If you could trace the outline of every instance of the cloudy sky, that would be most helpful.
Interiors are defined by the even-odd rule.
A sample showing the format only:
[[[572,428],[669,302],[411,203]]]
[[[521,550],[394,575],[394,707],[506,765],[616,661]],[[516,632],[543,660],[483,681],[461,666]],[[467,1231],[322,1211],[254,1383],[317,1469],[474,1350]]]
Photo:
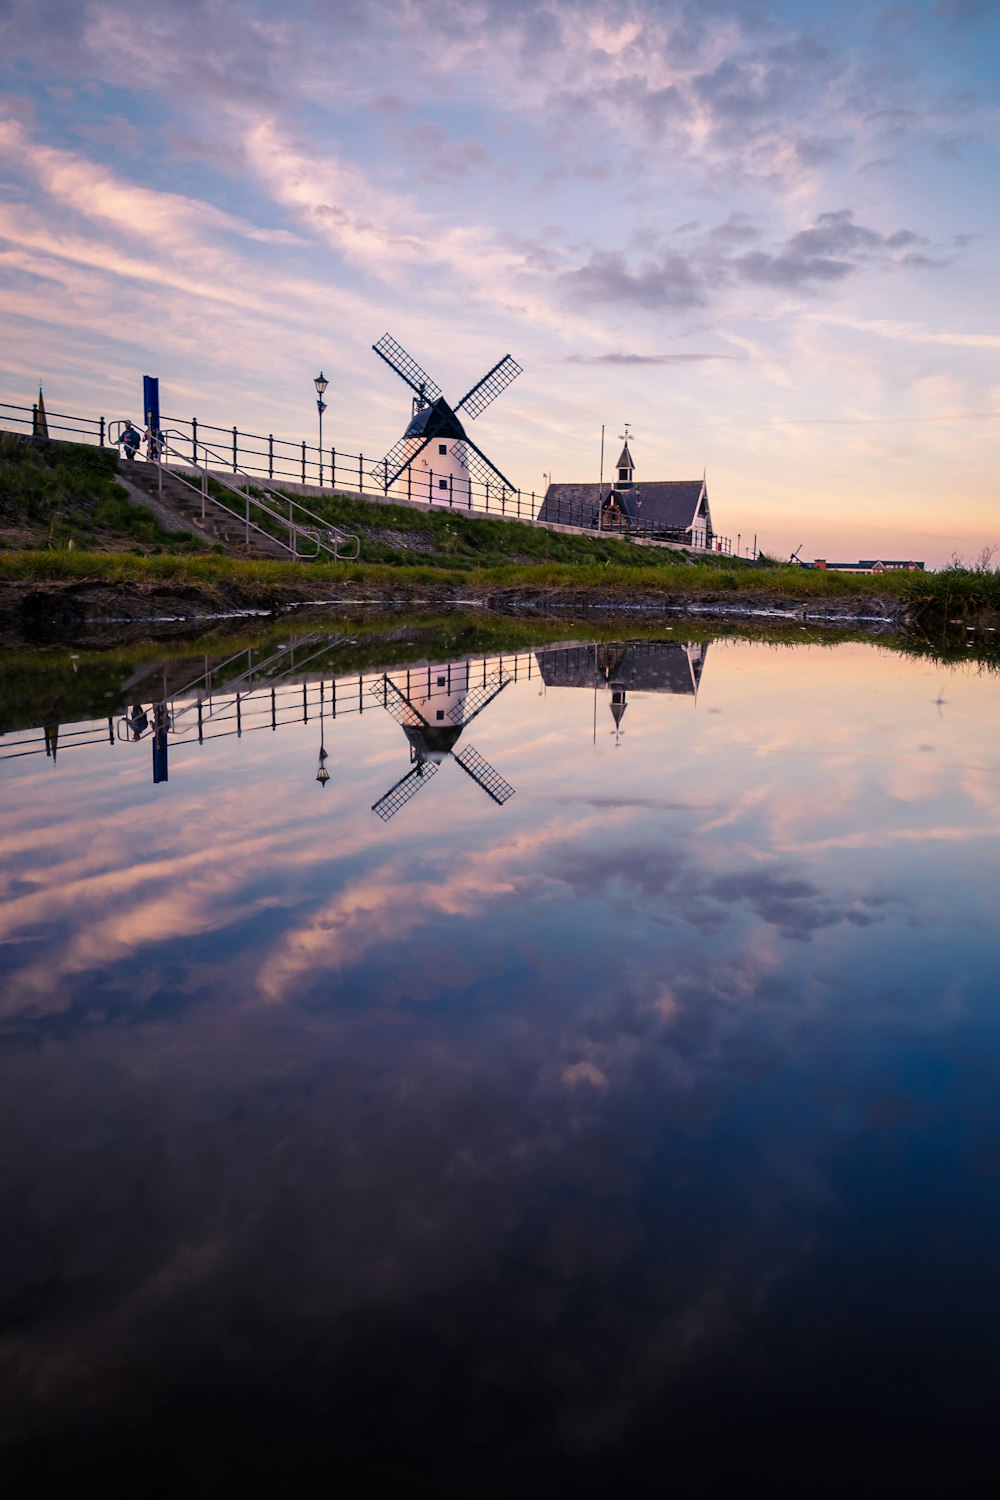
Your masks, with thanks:
[[[837,559],[877,554],[943,561],[1000,540],[996,472],[1000,382],[995,260],[1000,232],[1000,3],[996,0],[914,0],[911,4],[778,0],[323,0],[170,0],[145,12],[112,0],[0,0],[0,400],[29,401],[39,379],[58,410],[139,416],[142,373],[160,374],[164,412],[300,438],[315,434],[314,374],[331,377],[326,436],[341,449],[378,456],[400,436],[409,395],[369,348],[388,329],[455,398],[508,350],[525,372],[477,424],[476,440],[523,489],[598,477],[602,422],[612,448],[629,420],[638,479],[707,476],[718,529],[777,551]]]

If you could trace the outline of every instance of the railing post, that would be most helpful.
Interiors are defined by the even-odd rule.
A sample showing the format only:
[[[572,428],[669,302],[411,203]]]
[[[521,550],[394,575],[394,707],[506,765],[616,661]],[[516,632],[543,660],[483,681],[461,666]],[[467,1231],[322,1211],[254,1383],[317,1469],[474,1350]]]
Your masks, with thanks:
[[[250,503],[249,493],[245,498],[245,544],[249,546],[249,535],[250,519],[249,517]]]
[[[363,475],[363,455],[359,455],[358,480],[359,488],[359,492],[363,493],[364,488]]]
[[[428,492],[428,504],[433,505],[433,470],[430,468],[428,476],[429,485]]]
[[[485,511],[488,516],[489,510],[489,483],[488,479],[485,483]],[[470,497],[469,504],[471,509],[471,484],[469,493]]]
[[[301,444],[301,481],[304,486],[306,483],[306,442],[303,440]]]
[[[408,463],[406,472],[407,474],[407,497],[408,501],[412,500],[412,468]]]
[[[273,434],[269,434],[268,439],[268,475],[269,479],[273,479],[273,455],[274,443]]]
[[[237,473],[238,467],[238,434],[235,424],[233,428],[232,453],[232,463],[233,471]]]
[[[105,419],[102,415],[100,418],[100,428],[99,445],[102,449],[105,445]]]
[[[201,510],[201,518],[203,525],[206,519],[206,506],[207,484],[207,471],[203,470],[201,481],[201,493],[202,497]]]
[[[336,490],[336,451],[335,447],[331,447],[330,452],[330,470],[331,490]]]
[[[502,518],[505,517],[506,487],[504,486],[501,492],[501,514]]]
[[[198,441],[197,430],[198,426],[196,416],[191,419],[192,437],[192,461],[197,468],[198,462]]]
[[[448,478],[449,482],[449,506],[453,508],[453,474],[449,474]]]
[[[383,461],[384,465],[384,492],[387,497],[388,493],[388,460],[387,458]]]
[[[517,493],[517,507],[516,512],[519,520],[521,516],[521,492],[519,487]]]

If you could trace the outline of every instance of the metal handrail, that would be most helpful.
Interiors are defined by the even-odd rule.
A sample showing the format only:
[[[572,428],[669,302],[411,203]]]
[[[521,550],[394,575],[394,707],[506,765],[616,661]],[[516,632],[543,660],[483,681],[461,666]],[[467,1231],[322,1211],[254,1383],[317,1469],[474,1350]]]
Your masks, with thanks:
[[[196,484],[177,468],[171,467],[169,473],[201,499],[203,521],[207,502],[221,509],[245,527],[248,541],[251,530],[288,551],[294,559],[313,560],[323,551],[336,560],[354,560],[360,555],[360,539],[311,512],[289,497],[278,495],[237,469],[235,479],[210,471],[204,464],[193,462],[170,441],[184,435],[168,429],[160,431],[150,443],[149,459],[158,465],[158,491],[162,494],[162,475],[165,458],[172,457],[200,474],[200,484]],[[244,501],[243,515],[217,497],[208,495],[207,482],[209,478]],[[290,542],[282,539],[250,519],[251,504],[290,535]],[[117,445],[124,422],[109,423],[108,435],[111,442]],[[302,537],[312,544],[314,550],[302,551],[299,544]],[[292,515],[294,510],[307,518],[305,526]],[[200,445],[209,457],[218,458],[207,445]],[[355,550],[347,555],[339,549],[352,544]],[[251,495],[251,486],[257,493]]]
[[[349,533],[303,506],[299,501],[273,490],[257,477],[238,469],[234,472],[243,479],[248,487],[246,492],[249,499],[249,485],[255,490],[252,502],[295,533],[302,532],[338,560],[355,560],[360,554],[360,539],[355,535]],[[307,518],[307,526],[284,516],[271,507],[286,507]],[[212,472],[210,477],[235,493],[244,493],[238,485],[233,484],[219,472]],[[221,465],[225,462],[217,451],[200,439],[197,444],[204,453]],[[353,544],[356,550],[347,558],[338,551],[340,545]],[[169,430],[159,436],[182,437],[186,435]],[[188,462],[176,449],[170,449],[174,456]],[[314,526],[323,533],[319,537],[312,534]],[[261,502],[260,495],[266,496],[271,505]],[[195,466],[204,469],[204,464]]]

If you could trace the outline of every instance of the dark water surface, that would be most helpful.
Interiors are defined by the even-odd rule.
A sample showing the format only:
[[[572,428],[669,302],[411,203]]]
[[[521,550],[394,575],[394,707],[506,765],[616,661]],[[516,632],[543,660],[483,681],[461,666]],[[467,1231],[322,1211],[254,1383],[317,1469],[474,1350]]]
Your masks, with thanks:
[[[416,1494],[883,1494],[929,1478],[958,1494],[985,1493],[1000,1393],[1000,1158],[998,940],[1000,705],[996,677],[901,657],[876,646],[683,645],[680,627],[662,643],[566,647],[352,676],[282,661],[242,683],[237,733],[234,667],[217,672],[200,712],[181,682],[136,681],[150,726],[135,743],[115,699],[110,721],[46,727],[38,712],[0,742],[0,1442],[0,1470],[16,1495],[366,1494],[386,1486]],[[315,782],[322,742],[331,781]]]

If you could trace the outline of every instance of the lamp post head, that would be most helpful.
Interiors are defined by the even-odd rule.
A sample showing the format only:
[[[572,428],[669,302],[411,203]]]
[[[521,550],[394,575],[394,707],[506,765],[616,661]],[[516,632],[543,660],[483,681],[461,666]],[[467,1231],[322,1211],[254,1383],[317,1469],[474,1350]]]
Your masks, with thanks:
[[[326,769],[325,765],[321,765],[316,775],[315,780],[325,787],[330,779],[330,772]]]
[[[321,398],[328,386],[328,382],[325,377],[322,370],[319,375],[314,379],[314,383],[318,396]]]

